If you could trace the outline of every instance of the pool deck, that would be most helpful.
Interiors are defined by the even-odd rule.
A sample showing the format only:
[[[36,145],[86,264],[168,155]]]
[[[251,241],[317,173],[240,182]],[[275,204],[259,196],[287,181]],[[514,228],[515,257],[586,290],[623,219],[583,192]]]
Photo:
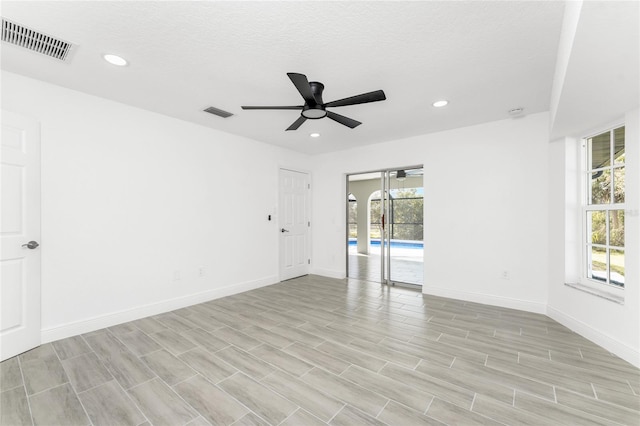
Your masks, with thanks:
[[[424,258],[423,249],[392,247],[391,270],[391,277],[393,281],[417,285],[421,286],[424,282],[424,269],[423,264]],[[369,255],[357,253],[357,248],[354,246],[349,246],[349,267],[348,276],[352,278],[376,282],[381,282],[381,270],[380,265],[381,259],[379,246],[371,246]]]

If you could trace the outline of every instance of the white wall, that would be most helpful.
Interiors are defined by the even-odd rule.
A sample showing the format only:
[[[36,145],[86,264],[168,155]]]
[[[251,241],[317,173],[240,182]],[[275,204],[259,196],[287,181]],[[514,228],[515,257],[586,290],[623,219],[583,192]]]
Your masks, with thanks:
[[[548,315],[640,368],[640,225],[637,212],[640,205],[640,112],[638,108],[640,96],[638,51],[640,42],[638,22],[640,7],[639,2],[614,2],[579,1],[567,3],[552,90],[550,132],[553,139],[549,149],[549,276],[547,280],[549,286]],[[580,162],[580,138],[624,121],[626,125],[626,177],[625,254],[626,260],[624,305],[564,285],[578,282],[583,274],[581,263],[582,228],[579,218],[581,213]]]
[[[637,216],[627,216],[627,286],[624,306],[565,287],[566,144],[549,142],[548,112],[322,155],[313,158],[2,71],[2,108],[34,117],[42,124],[42,315],[45,342],[278,281],[277,217],[270,223],[265,218],[277,208],[278,166],[312,170],[312,273],[344,278],[346,253],[345,174],[423,164],[425,209],[425,293],[539,312],[548,312],[551,316],[637,365],[640,334],[640,288],[640,226]],[[636,110],[626,113],[627,139],[628,173],[628,210],[640,207],[640,112]],[[197,269],[206,266],[206,277],[198,278]],[[180,271],[181,280],[173,281],[174,271]],[[509,271],[509,280],[501,279],[502,271]]]
[[[579,223],[580,209],[575,208],[575,190],[579,182],[575,165],[576,152],[579,138],[562,138],[551,143],[549,154],[550,171],[549,194],[549,316],[637,366],[640,366],[640,250],[640,220],[637,213],[640,208],[640,110],[636,109],[626,113],[624,119],[625,125],[626,175],[625,254],[626,259],[624,305],[563,285],[581,274],[580,263],[569,257],[580,252],[581,237],[575,230]]]
[[[565,2],[565,14],[559,46],[552,90],[550,108],[553,120],[550,120],[552,138],[557,139],[618,118],[628,111],[638,107],[640,96],[640,61],[638,57],[640,50],[640,1],[584,1],[580,0]]]
[[[338,277],[345,277],[345,173],[424,164],[425,234],[424,292],[545,313],[547,296],[547,195],[548,113],[541,113],[517,119],[510,119],[314,157],[314,185],[313,270],[317,273]],[[501,279],[501,271],[509,271],[509,280]]]
[[[2,108],[36,118],[41,123],[42,163],[42,322],[44,342],[251,288],[276,282],[278,274],[277,217],[269,223],[266,216],[276,210],[278,191],[278,167],[309,168],[306,156],[164,116],[9,73],[2,72]],[[200,266],[206,267],[206,276],[199,278],[197,272]],[[174,271],[179,271],[181,279],[174,282]]]
[[[563,24],[559,42],[552,89],[551,93],[550,110],[550,123],[552,128],[556,118],[566,76],[577,28],[578,27],[580,15],[583,4],[583,0],[565,1],[564,9]]]

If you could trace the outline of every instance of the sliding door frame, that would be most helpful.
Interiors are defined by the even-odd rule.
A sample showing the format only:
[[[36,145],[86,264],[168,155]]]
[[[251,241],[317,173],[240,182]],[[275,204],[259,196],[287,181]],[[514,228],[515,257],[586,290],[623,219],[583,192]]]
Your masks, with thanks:
[[[381,252],[380,273],[380,284],[388,286],[394,286],[397,284],[404,286],[419,287],[419,284],[392,281],[391,276],[391,259],[390,240],[391,236],[390,232],[391,204],[390,198],[391,182],[391,173],[400,170],[425,169],[423,165],[414,165],[412,166],[405,166],[350,173],[345,174],[346,199],[345,218],[345,240],[347,249],[345,258],[346,274],[349,278],[349,192],[350,177],[357,175],[380,173],[380,193],[381,210],[383,213],[383,224],[381,234],[380,248]],[[371,219],[367,217],[367,222]],[[356,202],[362,202],[357,200]]]

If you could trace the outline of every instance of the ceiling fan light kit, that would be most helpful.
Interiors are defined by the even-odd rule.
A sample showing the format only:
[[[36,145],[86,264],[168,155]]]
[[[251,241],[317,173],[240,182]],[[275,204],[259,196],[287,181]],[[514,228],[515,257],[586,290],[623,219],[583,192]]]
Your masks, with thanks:
[[[327,111],[322,109],[318,106],[317,106],[313,108],[306,106],[302,110],[301,115],[308,119],[318,119],[323,118],[327,115]]]
[[[322,93],[324,89],[324,85],[319,82],[309,82],[305,75],[297,73],[286,73],[304,100],[304,105],[296,106],[241,106],[245,110],[300,110],[300,117],[285,130],[296,130],[308,119],[319,119],[327,117],[352,129],[363,123],[355,120],[327,110],[326,108],[354,105],[385,100],[386,96],[382,90],[374,91],[326,103],[322,100]]]

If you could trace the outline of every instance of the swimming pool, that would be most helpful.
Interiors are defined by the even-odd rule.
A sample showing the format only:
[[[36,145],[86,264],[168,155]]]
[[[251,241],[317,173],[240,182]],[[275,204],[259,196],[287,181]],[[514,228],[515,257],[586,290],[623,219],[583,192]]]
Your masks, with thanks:
[[[394,240],[391,240],[391,247],[395,248],[418,249],[423,249],[425,244],[421,241]],[[376,247],[380,246],[380,239],[370,239],[370,245]],[[353,238],[349,238],[349,246],[357,246],[357,241]]]

